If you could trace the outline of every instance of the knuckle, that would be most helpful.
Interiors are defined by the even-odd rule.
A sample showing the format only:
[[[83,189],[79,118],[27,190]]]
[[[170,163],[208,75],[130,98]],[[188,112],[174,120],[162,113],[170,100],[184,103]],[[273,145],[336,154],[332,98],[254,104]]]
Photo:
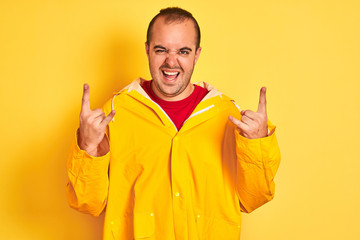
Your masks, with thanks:
[[[81,112],[79,116],[81,122],[82,122],[86,121],[88,117],[87,116],[84,112]]]
[[[258,126],[262,123],[262,119],[263,120],[261,116],[259,116],[255,118],[254,124],[257,126]]]
[[[257,120],[258,118],[259,122],[263,122],[266,118],[267,117],[263,114],[259,113],[257,115]]]
[[[93,124],[93,122],[91,118],[86,118],[85,121],[86,124],[91,125]]]

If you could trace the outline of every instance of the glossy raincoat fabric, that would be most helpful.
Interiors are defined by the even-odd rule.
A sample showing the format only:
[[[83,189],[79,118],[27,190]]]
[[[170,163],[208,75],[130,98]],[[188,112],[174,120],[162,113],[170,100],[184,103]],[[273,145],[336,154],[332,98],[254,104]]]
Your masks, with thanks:
[[[103,157],[93,157],[81,150],[75,142],[67,164],[69,180],[67,187],[68,200],[71,207],[96,216],[100,214],[106,209],[104,228],[104,239],[154,239],[179,240],[216,239],[231,240],[240,238],[241,212],[250,212],[274,198],[274,177],[280,163],[280,153],[274,132],[275,127],[268,122],[270,136],[259,139],[247,139],[238,134],[234,126],[227,118],[231,115],[240,119],[240,112],[232,100],[204,82],[197,84],[210,90],[178,132],[166,114],[157,104],[150,99],[140,85],[143,79],[137,79],[107,102],[102,110],[107,114],[114,108],[117,114],[109,126],[110,152]]]

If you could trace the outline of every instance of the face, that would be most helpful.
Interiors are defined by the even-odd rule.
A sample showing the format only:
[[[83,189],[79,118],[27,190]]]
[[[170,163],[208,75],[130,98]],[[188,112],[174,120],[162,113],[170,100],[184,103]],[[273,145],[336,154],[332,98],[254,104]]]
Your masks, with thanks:
[[[179,22],[165,23],[164,18],[160,16],[153,25],[151,39],[149,45],[146,44],[146,50],[151,74],[153,79],[152,88],[156,95],[161,98],[168,101],[176,101],[181,100],[189,96],[192,92],[194,88],[190,81],[194,67],[199,57],[201,50],[200,46],[196,51],[196,33],[193,22],[190,20],[186,20],[180,23]]]

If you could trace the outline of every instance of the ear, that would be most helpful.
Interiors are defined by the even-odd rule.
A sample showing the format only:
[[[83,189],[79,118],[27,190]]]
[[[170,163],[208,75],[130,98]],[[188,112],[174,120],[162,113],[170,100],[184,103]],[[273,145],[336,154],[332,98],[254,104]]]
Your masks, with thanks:
[[[202,48],[200,47],[196,50],[195,55],[195,65],[197,61],[198,61]]]
[[[148,59],[149,59],[149,44],[148,46],[147,42],[145,42],[145,48]]]

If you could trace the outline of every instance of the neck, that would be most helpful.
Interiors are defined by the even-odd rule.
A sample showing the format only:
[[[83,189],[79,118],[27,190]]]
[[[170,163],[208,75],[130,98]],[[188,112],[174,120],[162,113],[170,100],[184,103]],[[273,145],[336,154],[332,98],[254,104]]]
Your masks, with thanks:
[[[161,99],[167,101],[179,101],[184,99],[190,96],[194,90],[195,89],[194,85],[190,82],[184,90],[178,94],[174,95],[169,95],[162,93],[158,88],[157,90],[156,83],[155,85],[153,80],[151,83],[151,88],[155,95]]]

